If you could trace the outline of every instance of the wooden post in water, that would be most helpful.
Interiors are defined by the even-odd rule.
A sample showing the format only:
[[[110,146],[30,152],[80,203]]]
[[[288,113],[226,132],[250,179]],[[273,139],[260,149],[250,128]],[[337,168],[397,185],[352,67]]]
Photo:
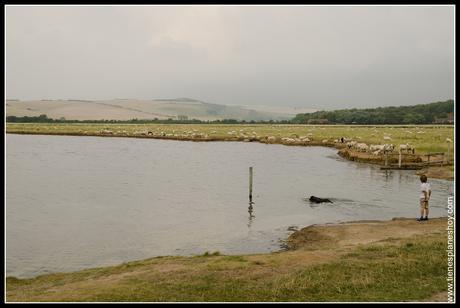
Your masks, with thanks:
[[[388,152],[385,151],[385,166],[389,165],[388,164]]]
[[[249,200],[251,204],[252,202],[252,196],[253,180],[253,167],[249,167]]]
[[[401,167],[402,157],[402,153],[400,149],[399,151],[399,160],[398,165],[400,169]]]

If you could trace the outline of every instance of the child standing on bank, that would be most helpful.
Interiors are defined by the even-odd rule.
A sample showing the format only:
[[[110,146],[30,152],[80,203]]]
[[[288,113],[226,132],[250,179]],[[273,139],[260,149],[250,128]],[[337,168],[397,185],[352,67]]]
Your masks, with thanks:
[[[426,175],[421,175],[420,178],[421,183],[420,188],[420,201],[421,213],[421,217],[417,219],[419,221],[428,220],[429,209],[428,208],[428,203],[431,196],[431,189],[430,185],[427,181],[427,179]]]

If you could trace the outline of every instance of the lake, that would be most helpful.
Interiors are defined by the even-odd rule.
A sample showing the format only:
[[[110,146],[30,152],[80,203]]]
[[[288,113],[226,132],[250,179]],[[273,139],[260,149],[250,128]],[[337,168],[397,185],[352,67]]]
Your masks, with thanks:
[[[338,156],[336,149],[321,147],[300,147],[244,142],[192,142],[130,138],[22,135],[6,134],[6,275],[24,278],[47,273],[72,271],[158,256],[173,255],[193,255],[217,251],[223,254],[242,254],[263,253],[280,250],[283,241],[291,232],[290,227],[302,228],[311,224],[340,222],[366,219],[385,220],[397,217],[419,217],[418,199],[420,182],[414,171],[380,170],[378,166],[350,162]],[[430,204],[430,217],[446,216],[447,197],[453,195],[454,185],[452,181],[429,179],[433,192]],[[254,169],[253,213],[248,212],[248,181],[250,165]],[[313,204],[305,200],[311,195],[332,199],[332,204]]]

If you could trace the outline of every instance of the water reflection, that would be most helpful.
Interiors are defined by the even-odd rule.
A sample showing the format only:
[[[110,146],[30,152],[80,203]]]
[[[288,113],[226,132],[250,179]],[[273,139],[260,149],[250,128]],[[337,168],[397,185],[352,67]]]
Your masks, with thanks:
[[[388,181],[393,179],[394,175],[392,170],[385,170],[385,180]]]
[[[249,203],[248,212],[249,213],[248,224],[247,223],[248,228],[250,228],[252,224],[254,219],[255,219],[255,215],[253,215],[253,206],[254,202],[250,201]]]

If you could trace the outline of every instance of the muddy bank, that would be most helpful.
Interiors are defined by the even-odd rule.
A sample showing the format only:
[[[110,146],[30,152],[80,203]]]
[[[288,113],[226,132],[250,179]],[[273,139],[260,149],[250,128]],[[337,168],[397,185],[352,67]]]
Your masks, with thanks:
[[[342,157],[352,161],[361,162],[371,163],[375,164],[384,165],[385,163],[385,155],[375,155],[371,153],[365,152],[360,152],[352,150],[345,148],[341,148],[337,154]],[[402,157],[402,163],[420,163],[424,161],[422,155],[412,154],[404,154]],[[388,155],[388,164],[397,164],[400,156],[396,153]]]
[[[303,248],[306,249],[317,249],[337,247],[350,247],[383,241],[384,240],[393,240],[395,241],[414,236],[425,235],[442,232],[444,231],[447,225],[447,217],[430,219],[423,222],[419,222],[414,218],[394,218],[390,221],[360,221],[335,224],[314,225],[306,227],[290,235],[286,242],[287,248],[295,250]]]
[[[167,140],[188,141],[199,142],[225,141],[248,142],[256,142],[270,144],[278,144],[294,146],[324,146],[341,148],[343,145],[337,145],[331,142],[325,142],[313,140],[305,140],[301,141],[297,140],[293,140],[293,138],[277,137],[270,138],[270,136],[258,137],[224,136],[210,136],[205,134],[194,136],[185,136],[181,135],[175,136],[168,134],[163,135],[135,134],[100,133],[82,132],[54,132],[32,131],[7,131],[8,134],[42,135],[51,135],[74,136],[105,137],[141,138]]]
[[[381,165],[385,165],[385,155],[374,155],[370,153],[350,150],[346,148],[342,148],[338,150],[338,155],[348,160],[357,162]],[[454,180],[454,166],[450,164],[447,164],[443,166],[426,166],[416,172],[417,175],[425,174],[428,178],[432,178],[448,180]],[[403,154],[401,162],[403,164],[414,164],[427,162],[427,159],[425,155],[409,154]],[[399,154],[388,155],[388,164],[398,164],[399,160]],[[443,159],[443,155],[434,155],[429,158],[433,161],[439,161]]]
[[[419,175],[425,174],[428,178],[433,178],[449,180],[454,180],[454,167],[453,165],[449,165],[447,166],[442,166],[444,167],[436,166],[428,167],[417,171],[416,174]]]

